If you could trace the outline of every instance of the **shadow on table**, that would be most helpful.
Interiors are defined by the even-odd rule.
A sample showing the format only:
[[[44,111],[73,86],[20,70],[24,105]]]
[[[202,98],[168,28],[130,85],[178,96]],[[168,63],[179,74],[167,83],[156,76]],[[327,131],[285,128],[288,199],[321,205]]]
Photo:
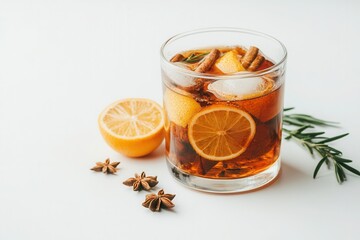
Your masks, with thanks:
[[[304,180],[307,181],[310,176],[306,174],[300,170],[289,164],[286,161],[282,160],[280,173],[279,174],[277,178],[273,183],[273,187],[288,187],[292,185],[297,185]]]
[[[247,193],[256,192],[262,190],[267,189],[271,190],[277,188],[293,188],[295,184],[296,185],[298,185],[302,183],[300,182],[306,181],[309,176],[300,170],[289,164],[283,159],[282,158],[281,168],[279,173],[277,177],[270,182],[263,186],[259,188],[245,192],[243,193]]]
[[[134,160],[145,161],[164,161],[165,157],[165,148],[162,143],[159,147],[149,154],[145,156],[141,157],[133,158]]]

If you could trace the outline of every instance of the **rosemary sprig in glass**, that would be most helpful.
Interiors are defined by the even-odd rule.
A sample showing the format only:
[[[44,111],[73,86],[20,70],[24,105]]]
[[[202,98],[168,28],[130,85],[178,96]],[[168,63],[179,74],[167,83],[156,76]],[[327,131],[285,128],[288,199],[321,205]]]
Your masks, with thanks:
[[[181,61],[189,63],[194,63],[198,62],[204,58],[208,53],[209,55],[209,52],[205,52],[207,53],[191,53],[188,57]]]
[[[288,114],[287,112],[294,108],[288,108],[284,110],[283,121],[284,125],[283,130],[286,139],[288,140],[292,139],[297,141],[309,151],[311,155],[319,154],[321,158],[314,171],[313,178],[316,178],[318,172],[325,162],[329,169],[333,164],[336,177],[338,182],[341,183],[347,180],[345,169],[355,174],[360,176],[360,171],[348,165],[353,161],[342,157],[342,151],[330,146],[329,143],[342,138],[348,135],[348,133],[343,134],[332,137],[325,136],[323,131],[309,131],[317,126],[336,126],[337,123],[318,119],[309,115],[301,114]],[[291,126],[296,127],[291,129],[286,128],[285,126]]]

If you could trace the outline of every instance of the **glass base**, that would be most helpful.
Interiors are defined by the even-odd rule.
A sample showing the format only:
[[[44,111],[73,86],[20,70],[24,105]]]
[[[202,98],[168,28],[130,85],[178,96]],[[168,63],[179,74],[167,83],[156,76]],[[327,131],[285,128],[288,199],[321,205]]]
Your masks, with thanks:
[[[167,164],[169,169],[176,180],[177,180],[186,186],[193,189],[206,192],[219,193],[236,193],[250,191],[264,186],[270,183],[275,180],[280,171],[281,161],[280,156],[273,165],[269,168],[264,171],[253,176],[243,178],[235,179],[227,179],[225,180],[205,178],[192,175],[182,171],[171,163],[168,159]]]

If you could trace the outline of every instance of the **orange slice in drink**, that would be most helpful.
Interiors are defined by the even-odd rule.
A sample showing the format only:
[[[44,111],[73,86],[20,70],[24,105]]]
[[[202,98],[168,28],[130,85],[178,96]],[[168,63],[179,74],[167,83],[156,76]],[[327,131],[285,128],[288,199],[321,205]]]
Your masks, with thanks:
[[[169,89],[166,89],[164,95],[164,107],[168,117],[170,121],[171,121],[180,126],[185,128],[192,117],[194,115],[201,110],[201,105],[192,98],[188,96],[182,95],[173,91]]]
[[[163,140],[164,136],[164,114],[161,106],[152,100],[146,99],[132,98],[118,101],[107,107],[99,116],[98,120],[100,131],[106,142],[115,150],[125,155],[132,157],[139,157],[149,154],[159,146]]]
[[[234,50],[226,52],[222,57],[221,57],[216,61],[215,66],[215,67],[223,73],[227,74],[234,73],[242,71],[245,71],[245,69],[242,65],[238,58],[237,54],[238,53]]]
[[[235,107],[224,105],[214,105],[205,108],[192,117],[189,123],[188,132],[190,144],[199,155],[209,160],[223,161],[232,159],[239,156],[245,151],[255,135],[256,125],[251,116],[247,113]]]

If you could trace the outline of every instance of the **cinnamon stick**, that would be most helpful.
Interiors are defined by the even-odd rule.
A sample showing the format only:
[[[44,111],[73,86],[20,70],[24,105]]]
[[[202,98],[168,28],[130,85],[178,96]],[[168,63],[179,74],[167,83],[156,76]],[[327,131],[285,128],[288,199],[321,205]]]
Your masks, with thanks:
[[[195,70],[195,72],[200,73],[204,73],[211,69],[211,68],[214,64],[217,59],[218,59],[220,55],[220,51],[217,49],[212,49],[209,54],[205,57],[203,61]]]
[[[179,62],[185,59],[185,57],[181,54],[177,54],[169,60],[171,61],[169,62]]]
[[[251,71],[256,71],[263,62],[264,62],[265,58],[263,56],[259,55],[257,55],[257,56],[253,61],[249,67],[248,70]]]
[[[246,54],[246,50],[244,48],[240,47],[236,46],[238,47],[235,47],[235,49],[239,55],[244,56]]]
[[[241,60],[241,62],[244,68],[247,69],[248,69],[248,68],[257,56],[259,51],[259,49],[257,47],[251,46],[244,56]]]

